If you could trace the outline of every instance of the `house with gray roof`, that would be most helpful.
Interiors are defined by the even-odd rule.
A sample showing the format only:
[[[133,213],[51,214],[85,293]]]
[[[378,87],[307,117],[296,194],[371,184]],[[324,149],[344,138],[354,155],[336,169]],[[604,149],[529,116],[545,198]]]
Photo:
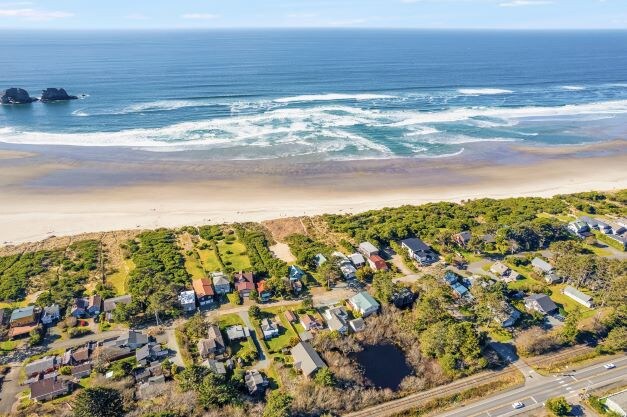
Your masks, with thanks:
[[[615,393],[605,397],[605,406],[611,411],[623,417],[627,417],[627,390],[622,390],[622,391]]]
[[[418,238],[410,238],[401,241],[401,247],[407,250],[410,257],[422,265],[429,265],[437,261],[437,256],[430,246]]]
[[[53,399],[70,393],[72,388],[71,382],[64,380],[57,380],[57,378],[47,378],[49,379],[44,379],[34,382],[29,385],[30,389],[30,398],[35,401],[45,401]]]
[[[43,312],[41,318],[41,322],[46,325],[51,324],[56,321],[60,319],[60,308],[58,304],[53,304],[43,308]]]
[[[346,334],[348,330],[347,322],[348,316],[345,310],[341,307],[337,307],[331,308],[325,310],[323,314],[325,319],[327,323],[328,328],[333,331],[337,331],[342,334]]]
[[[229,280],[224,273],[220,272],[213,272],[212,275],[212,280],[214,288],[216,294],[225,294],[230,293],[231,285]]]
[[[48,356],[37,360],[33,361],[29,363],[24,366],[25,374],[30,377],[39,374],[43,374],[48,373],[53,371],[57,368],[60,363],[58,356]]]
[[[244,326],[240,325],[235,325],[227,328],[226,330],[228,339],[232,342],[232,341],[245,339],[250,336],[250,332],[248,328]]]
[[[550,264],[541,258],[536,257],[532,260],[531,264],[532,266],[536,271],[537,272],[541,274],[549,274],[553,272],[554,271],[554,267]]]
[[[538,312],[544,315],[551,314],[557,311],[558,307],[553,301],[550,297],[545,294],[533,294],[525,298],[524,302],[525,306],[528,310],[533,310]]]
[[[293,347],[290,351],[294,361],[294,368],[302,372],[307,378],[319,369],[327,367],[326,365],[319,355],[311,345],[309,342],[301,342]]]
[[[369,242],[365,241],[365,242],[360,243],[357,250],[367,258],[374,255],[379,255],[379,250],[376,246]]]
[[[354,253],[348,256],[353,265],[357,268],[361,268],[366,265],[366,260],[362,254],[360,253]]]
[[[11,327],[23,326],[36,323],[37,319],[36,311],[34,306],[28,306],[15,309],[11,312],[9,323]]]

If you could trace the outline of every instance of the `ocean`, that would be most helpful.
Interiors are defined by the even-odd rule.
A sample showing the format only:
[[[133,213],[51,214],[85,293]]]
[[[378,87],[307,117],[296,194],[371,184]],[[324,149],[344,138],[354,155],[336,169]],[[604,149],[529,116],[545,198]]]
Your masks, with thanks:
[[[471,151],[476,144],[508,142],[537,146],[571,145],[623,138],[627,132],[627,31],[589,32],[565,31],[537,32],[497,31],[339,30],[219,30],[209,31],[65,32],[1,32],[0,88],[23,87],[36,97],[46,87],[65,87],[70,94],[85,95],[71,102],[0,107],[0,142],[37,146],[125,147],[158,152],[202,151],[207,159],[224,160],[285,159],[311,161],[445,157]]]

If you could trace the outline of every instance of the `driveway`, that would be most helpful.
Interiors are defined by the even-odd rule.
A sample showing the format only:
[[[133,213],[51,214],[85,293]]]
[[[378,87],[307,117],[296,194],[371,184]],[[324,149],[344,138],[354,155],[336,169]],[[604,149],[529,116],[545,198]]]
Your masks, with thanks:
[[[12,364],[9,372],[3,380],[0,398],[0,415],[9,415],[16,400],[16,395],[20,393],[22,389],[19,382],[20,367],[19,364]]]
[[[237,313],[246,326],[249,328],[252,341],[255,345],[259,354],[257,362],[253,368],[261,370],[266,369],[270,366],[270,361],[268,357],[268,354],[265,349],[265,345],[259,341],[255,328],[252,323],[248,314],[248,311],[241,311]]]

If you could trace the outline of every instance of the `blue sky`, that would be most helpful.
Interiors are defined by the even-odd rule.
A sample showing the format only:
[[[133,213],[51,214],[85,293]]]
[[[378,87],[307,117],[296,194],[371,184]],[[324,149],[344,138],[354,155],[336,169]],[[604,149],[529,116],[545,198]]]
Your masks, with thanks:
[[[423,28],[558,29],[627,29],[627,0],[39,0],[25,1],[0,0],[0,28],[79,29],[139,29],[172,28],[180,29],[213,28],[286,27],[294,28],[317,27]]]

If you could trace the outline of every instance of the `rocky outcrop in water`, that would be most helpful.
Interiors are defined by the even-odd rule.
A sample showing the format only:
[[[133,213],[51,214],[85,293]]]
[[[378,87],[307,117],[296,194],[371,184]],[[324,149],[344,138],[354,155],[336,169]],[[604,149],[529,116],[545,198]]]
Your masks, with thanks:
[[[57,89],[58,88],[48,88],[42,91],[42,95],[40,100],[43,102],[60,101],[73,100],[78,98],[77,96],[69,95],[68,94],[65,89],[61,88]]]
[[[2,92],[2,95],[0,95],[0,104],[26,104],[34,102],[38,100],[37,98],[30,97],[29,93],[25,90],[20,88],[10,88]]]

